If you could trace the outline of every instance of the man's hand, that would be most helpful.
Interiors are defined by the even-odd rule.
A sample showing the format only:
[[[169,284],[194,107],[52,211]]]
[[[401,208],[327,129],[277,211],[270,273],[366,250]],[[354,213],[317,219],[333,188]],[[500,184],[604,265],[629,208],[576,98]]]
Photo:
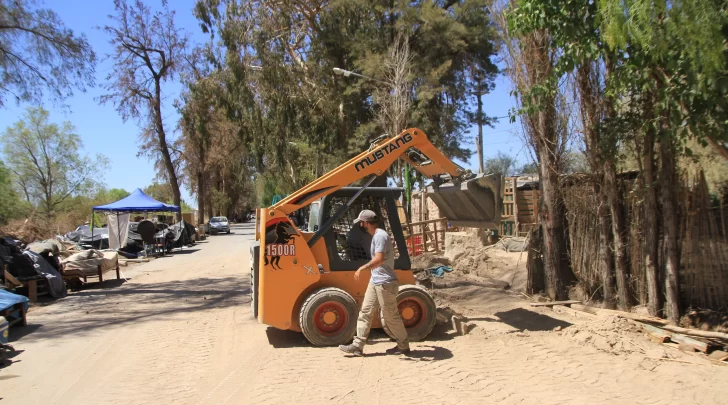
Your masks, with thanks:
[[[368,270],[368,265],[363,265],[356,271],[354,275],[354,279],[355,281],[359,281],[360,275],[362,271]]]

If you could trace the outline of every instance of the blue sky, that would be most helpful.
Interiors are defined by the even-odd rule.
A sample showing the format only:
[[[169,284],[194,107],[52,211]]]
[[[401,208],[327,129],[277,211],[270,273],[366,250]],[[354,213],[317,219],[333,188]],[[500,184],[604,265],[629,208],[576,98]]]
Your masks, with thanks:
[[[54,122],[70,121],[76,127],[76,133],[83,139],[85,151],[90,154],[102,153],[110,159],[110,166],[107,172],[100,175],[108,188],[121,188],[131,191],[138,187],[143,188],[152,183],[155,173],[152,162],[145,157],[137,157],[139,128],[134,121],[123,122],[113,105],[101,105],[95,100],[105,92],[101,86],[114,63],[103,58],[111,51],[107,34],[95,28],[108,22],[107,16],[113,12],[112,0],[99,1],[77,0],[73,1],[47,0],[44,6],[55,11],[68,27],[76,33],[85,33],[99,60],[96,68],[97,86],[84,93],[78,92],[66,101],[67,110],[48,102],[44,106],[51,114],[50,120]],[[484,128],[484,154],[487,159],[501,151],[517,158],[519,165],[531,160],[528,152],[517,135],[517,126],[505,118],[491,128]],[[506,116],[513,103],[509,94],[510,86],[506,78],[500,77],[497,82],[495,91],[484,97],[484,109],[489,116]],[[176,12],[176,24],[190,33],[194,42],[202,42],[206,39],[192,13],[195,0],[174,0],[169,3]],[[166,83],[164,90],[167,98],[164,108],[164,115],[168,131],[175,128],[178,116],[171,102],[178,96],[181,86],[177,83]],[[28,105],[17,105],[9,100],[6,107],[0,111],[0,132],[20,119]],[[182,187],[182,198],[194,207],[195,203],[189,191]],[[475,154],[467,166],[477,172],[477,159]],[[477,135],[477,128],[473,127],[470,132],[471,139]],[[151,8],[158,7],[159,2],[147,1]],[[475,144],[468,146],[475,152]]]

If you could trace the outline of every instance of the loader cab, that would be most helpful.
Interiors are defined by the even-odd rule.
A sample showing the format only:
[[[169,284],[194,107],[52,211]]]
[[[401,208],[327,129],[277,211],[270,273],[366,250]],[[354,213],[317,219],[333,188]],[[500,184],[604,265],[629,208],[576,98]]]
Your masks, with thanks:
[[[362,233],[353,223],[361,210],[368,209],[374,211],[381,220],[380,227],[386,231],[390,236],[394,246],[395,258],[395,269],[404,270],[409,270],[411,265],[401,224],[400,212],[396,202],[404,190],[400,188],[369,187],[336,219],[333,226],[323,236],[329,260],[330,271],[350,271],[355,270],[370,260],[369,244],[371,240],[370,236]],[[335,214],[360,189],[356,187],[345,187],[311,204],[309,215],[308,232],[315,232]]]

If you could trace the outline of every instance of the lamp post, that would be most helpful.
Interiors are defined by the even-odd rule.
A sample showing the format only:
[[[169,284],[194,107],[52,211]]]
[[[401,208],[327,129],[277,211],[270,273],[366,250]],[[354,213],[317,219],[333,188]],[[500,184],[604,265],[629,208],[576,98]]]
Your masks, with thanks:
[[[378,82],[389,86],[390,84],[385,81],[377,79],[367,76],[351,71],[334,67],[336,68],[333,68],[334,73],[338,75],[342,75],[345,77],[356,76],[365,79]]]

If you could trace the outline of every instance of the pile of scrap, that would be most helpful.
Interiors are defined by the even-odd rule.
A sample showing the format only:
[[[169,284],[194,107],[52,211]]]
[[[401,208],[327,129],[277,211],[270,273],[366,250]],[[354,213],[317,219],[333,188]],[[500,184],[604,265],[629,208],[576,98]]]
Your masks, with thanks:
[[[65,246],[59,242],[52,239],[28,245],[28,249],[23,249],[13,238],[0,238],[0,278],[5,289],[15,291],[22,290],[32,301],[36,301],[39,295],[48,294],[55,298],[60,298],[66,296],[66,287],[60,274],[59,258]]]
[[[61,261],[63,268],[63,277],[69,279],[83,279],[86,283],[88,277],[98,277],[99,282],[103,282],[103,274],[112,270],[116,270],[116,278],[120,280],[120,271],[119,266],[118,253],[114,251],[101,251],[90,249],[73,254]]]
[[[620,311],[598,308],[582,305],[578,302],[571,301],[567,302],[552,302],[554,308],[570,306],[568,310],[576,313],[580,312],[594,316],[616,316],[630,320],[640,327],[652,341],[687,352],[695,352],[705,354],[712,360],[728,365],[728,333],[690,329],[671,325],[666,320],[659,318]],[[547,303],[537,303],[531,305],[543,305]],[[558,311],[564,312],[563,308]]]

